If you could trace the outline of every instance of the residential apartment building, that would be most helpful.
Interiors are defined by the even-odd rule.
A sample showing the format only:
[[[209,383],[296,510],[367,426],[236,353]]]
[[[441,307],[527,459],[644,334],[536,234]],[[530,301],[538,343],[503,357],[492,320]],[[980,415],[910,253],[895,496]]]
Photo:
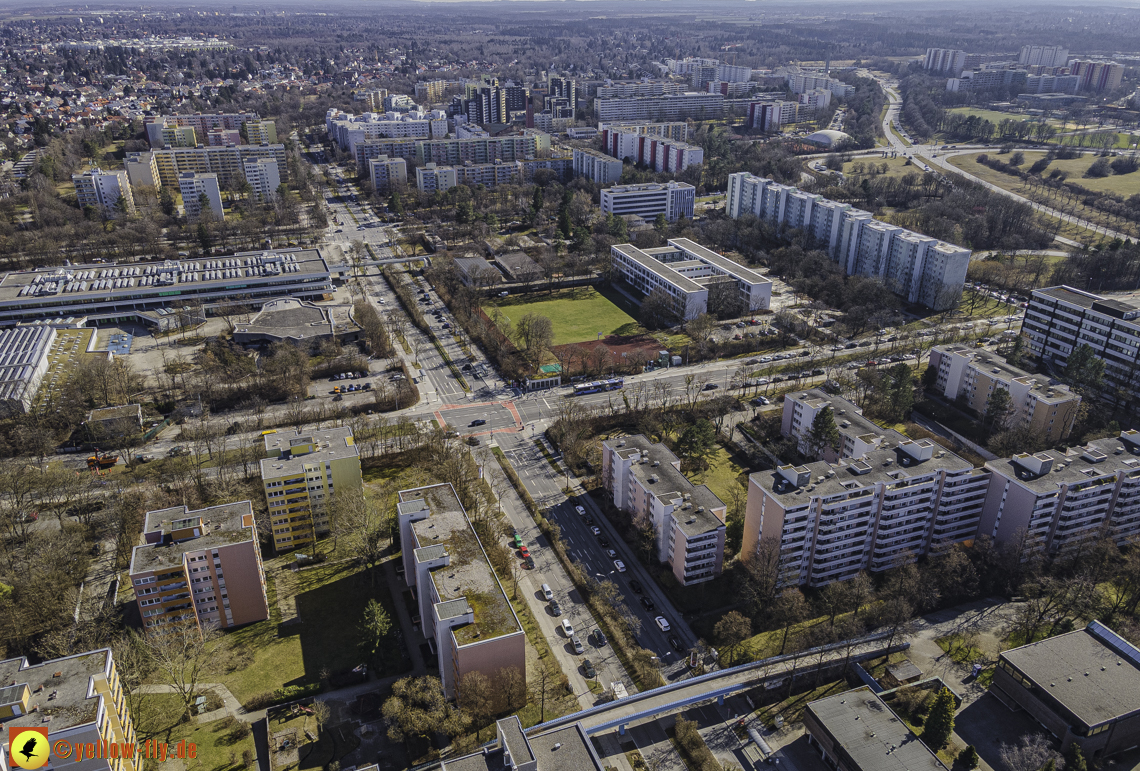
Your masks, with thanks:
[[[952,306],[961,295],[971,254],[970,250],[874,220],[870,213],[744,172],[729,175],[726,211],[731,218],[752,215],[776,225],[778,229],[809,232],[848,275],[861,275],[882,278],[890,289],[908,301],[938,310]]]
[[[398,492],[397,516],[405,581],[413,590],[422,629],[433,645],[444,693],[450,698],[456,697],[465,674],[479,670],[493,685],[500,684],[502,669],[518,669],[524,693],[526,678],[526,635],[452,486],[445,483]]]
[[[782,435],[796,438],[799,452],[804,455],[815,456],[830,463],[836,463],[839,459],[859,458],[880,447],[888,439],[895,442],[903,441],[905,437],[895,431],[882,428],[863,416],[861,411],[856,405],[841,397],[828,394],[818,388],[799,392],[791,392],[785,395],[781,427]],[[838,446],[815,449],[810,447],[809,434],[817,415],[825,409],[831,410],[840,438]]]
[[[397,157],[390,158],[386,155],[382,155],[369,159],[367,165],[372,186],[377,193],[385,193],[395,188],[404,187],[407,183],[406,162],[403,158]]]
[[[647,221],[652,221],[660,214],[664,215],[666,220],[672,222],[682,218],[692,218],[695,206],[695,187],[687,183],[677,182],[651,183],[631,185],[617,185],[602,190],[600,196],[601,211],[606,214],[623,215],[636,215]]]
[[[672,95],[685,93],[689,88],[688,84],[672,81],[644,81],[617,83],[607,81],[606,85],[596,87],[595,97],[599,99],[607,99]]]
[[[416,185],[418,190],[423,193],[445,192],[458,184],[457,168],[448,166],[438,166],[434,163],[429,163],[416,168]]]
[[[1067,66],[1069,53],[1067,48],[1060,46],[1025,45],[1021,49],[1018,61],[1018,65],[1023,66],[1062,67]]]
[[[533,771],[602,771],[606,768],[601,761],[582,723],[546,730],[532,730],[532,736],[525,733],[516,715],[496,721],[496,736],[476,753],[440,761],[441,771]],[[378,771],[378,765],[359,767],[359,771]]]
[[[1029,73],[1023,69],[1012,69],[1006,66],[995,65],[987,68],[963,71],[959,77],[947,79],[947,90],[952,92],[963,91],[988,91],[998,89],[1008,89],[1014,93],[1019,93],[1025,90]]]
[[[609,147],[609,136],[614,133],[627,134],[645,134],[682,142],[688,141],[688,125],[686,121],[657,122],[616,121],[618,122],[599,122],[597,130],[601,133],[604,146]]]
[[[709,290],[713,285],[733,286],[739,294],[743,307],[750,312],[769,309],[771,299],[771,282],[767,278],[688,239],[670,239],[665,247],[640,249],[630,244],[615,245],[610,249],[614,274],[635,290],[647,296],[657,288],[670,297],[677,319],[690,320],[707,311]]]
[[[247,500],[193,511],[183,506],[148,512],[145,517],[141,544],[133,549],[129,573],[142,623],[147,634],[162,633],[162,626],[175,623],[192,623],[200,627],[230,628],[267,619],[269,615],[264,572],[251,502]]]
[[[157,164],[153,152],[127,152],[124,164],[129,183],[134,188],[144,186],[158,189],[162,186]]]
[[[188,135],[183,132],[182,137],[191,136],[195,140],[185,146],[192,147],[198,144],[197,137],[204,139],[213,130],[240,130],[245,123],[252,122],[273,123],[269,121],[262,121],[256,113],[230,113],[198,114],[179,114],[159,117],[148,120],[145,126],[148,140],[152,148],[160,148],[167,144],[175,145],[164,140],[169,136],[179,136],[168,133],[172,128],[192,128],[192,134]]]
[[[854,87],[832,78],[825,72],[805,72],[796,68],[790,68],[786,75],[786,80],[789,90],[798,95],[816,89],[824,89],[830,91],[836,98],[844,99],[854,94]]]
[[[1066,439],[1075,421],[1081,398],[1067,386],[1045,377],[1032,375],[1007,363],[999,357],[986,351],[951,345],[935,346],[930,353],[929,366],[937,370],[936,389],[945,398],[963,404],[979,416],[986,416],[990,399],[996,390],[1003,389],[1009,394],[1012,409],[1007,421],[1008,426],[1027,425],[1048,443],[1056,443]]]
[[[381,88],[376,88],[365,90],[353,92],[353,102],[364,102],[369,111],[383,111],[383,100],[388,94],[387,89]]]
[[[414,161],[419,165],[433,162],[442,165],[460,165],[464,163],[491,163],[496,160],[515,161],[542,157],[550,153],[550,134],[529,130],[522,134],[493,137],[462,139],[445,139],[416,142]]]
[[[246,304],[283,295],[317,300],[333,290],[328,266],[318,249],[296,249],[289,251],[244,252],[222,258],[203,260],[166,260],[160,263],[104,263],[7,272],[0,281],[0,324],[86,317],[93,322],[136,322],[164,330],[177,328],[178,314],[172,311],[188,301],[202,304],[206,310],[236,302]]]
[[[798,101],[801,108],[810,111],[818,111],[829,107],[832,95],[831,91],[824,89],[812,89],[799,95]]]
[[[928,71],[947,74],[953,77],[958,77],[965,68],[967,55],[965,51],[953,49],[928,48],[923,64],[923,68]]]
[[[222,146],[242,144],[241,131],[229,129],[217,129],[209,132],[205,138],[205,144],[212,146]],[[193,143],[187,146],[194,146]]]
[[[607,133],[605,146],[608,152],[616,158],[636,164],[643,164],[658,172],[678,173],[692,165],[700,165],[703,161],[703,148],[678,141],[641,133],[623,133],[614,131]]]
[[[610,439],[602,442],[602,479],[615,507],[630,514],[634,523],[651,525],[655,535],[655,557],[660,563],[669,565],[677,582],[683,586],[711,580],[723,572],[726,505],[704,485],[693,485],[680,471],[680,460],[663,444],[654,444],[641,435]]]
[[[1084,628],[1001,652],[988,692],[1011,711],[1023,711],[1057,738],[1061,750],[1067,753],[1074,744],[1081,748],[1083,757],[1102,764],[1106,758],[1140,744],[1140,649],[1095,619]]]
[[[668,71],[675,75],[693,77],[695,73],[706,73],[708,78],[723,81],[747,81],[751,79],[753,72],[750,67],[727,64],[715,59],[687,57],[683,59],[675,59],[667,58],[664,63]]]
[[[688,92],[682,94],[666,95],[661,96],[605,99],[595,99],[595,116],[599,122],[628,121],[674,121],[690,118],[698,120],[714,119],[723,117],[724,109],[724,97],[720,94]]]
[[[266,120],[254,120],[244,122],[244,130],[246,135],[244,144],[255,145],[270,144],[268,145],[277,144],[277,133],[274,121]]]
[[[360,490],[363,485],[359,454],[351,429],[340,427],[303,432],[279,431],[264,436],[265,458],[260,463],[261,475],[268,505],[275,549],[279,552],[312,546],[318,536],[330,530],[328,508],[336,492]]]
[[[417,82],[414,87],[414,94],[417,101],[430,105],[441,103],[445,93],[450,85],[449,81],[443,80],[427,81]]]
[[[600,152],[586,149],[574,148],[573,153],[573,172],[575,176],[585,176],[600,185],[605,185],[619,182],[623,171],[623,164],[621,160],[609,157]]]
[[[78,204],[81,209],[90,206],[106,212],[112,212],[122,205],[127,212],[134,212],[135,206],[127,171],[106,172],[96,168],[82,174],[73,175],[72,180],[75,186]]]
[[[220,184],[225,185],[235,181],[244,173],[244,162],[251,158],[272,158],[277,161],[279,173],[285,181],[289,177],[284,147],[281,143],[268,145],[240,145],[233,147],[200,147],[168,148],[152,151],[152,156],[156,165],[162,185],[178,188],[178,179],[181,174],[189,172],[217,174]]]
[[[1076,75],[1054,74],[1045,74],[1035,75],[1031,74],[1027,76],[1024,94],[1076,94],[1081,85],[1081,78]],[[1022,94],[1018,94],[1019,100]]]
[[[1023,318],[1022,335],[1030,352],[1046,366],[1058,370],[1064,368],[1070,355],[1082,345],[1089,345],[1104,362],[1104,395],[1119,406],[1140,411],[1140,305],[1134,301],[1100,296],[1066,286],[1059,286],[1036,290],[1032,294]]]
[[[24,728],[50,728],[50,740],[76,745],[118,747],[138,744],[139,738],[134,727],[125,688],[117,671],[111,648],[96,650],[30,665],[26,656],[0,661],[0,676],[5,686],[0,692],[0,724],[4,729],[1,767],[9,771],[16,771],[9,754],[16,749],[10,746],[9,737]],[[143,753],[137,752],[128,757],[119,752],[115,757],[86,759],[81,762],[48,759],[47,767],[77,766],[84,771],[141,771],[144,764]]]
[[[276,159],[270,158],[251,158],[244,161],[243,165],[245,177],[252,190],[252,194],[255,198],[265,202],[274,200],[281,182],[279,170]]]
[[[186,172],[179,175],[178,184],[183,200],[183,206],[186,216],[191,219],[196,219],[201,216],[204,207],[208,208],[211,214],[218,219],[224,219],[224,212],[220,192],[220,188],[217,174]]]
[[[331,140],[335,141],[341,149],[353,153],[357,143],[400,138],[425,139],[441,138],[447,136],[447,115],[439,110],[428,113],[423,111],[352,114],[331,107],[326,116],[326,129]]]
[[[818,461],[802,466],[787,465],[750,475],[742,551],[744,559],[755,559],[769,547],[777,557],[779,584],[819,586],[850,578],[864,570],[877,572],[916,560],[921,555],[940,552],[975,538],[986,497],[990,474],[929,441],[889,438],[859,458],[840,458],[837,463]]]
[[[1110,92],[1120,87],[1124,71],[1124,65],[1113,61],[1093,60],[1075,60],[1069,64],[1070,73],[1080,78],[1080,89],[1097,92]]]
[[[800,106],[798,102],[777,100],[775,101],[759,101],[750,103],[748,108],[747,121],[747,126],[769,133],[774,133],[780,131],[781,127],[798,122]]]
[[[979,533],[990,536],[1000,543],[1017,543],[1024,539],[1027,552],[1057,553],[1075,547],[1089,537],[1109,536],[1120,546],[1140,534],[1140,431],[1121,431],[1118,437],[1095,440],[1082,447],[1019,454],[1011,458],[988,461],[985,466],[991,477],[985,509],[979,527]]]

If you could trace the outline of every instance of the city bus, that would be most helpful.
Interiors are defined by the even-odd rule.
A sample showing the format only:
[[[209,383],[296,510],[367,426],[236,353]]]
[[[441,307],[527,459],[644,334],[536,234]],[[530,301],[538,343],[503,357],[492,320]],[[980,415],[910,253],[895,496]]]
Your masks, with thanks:
[[[624,378],[613,378],[610,379],[579,384],[574,386],[574,395],[581,395],[609,391],[618,390],[624,387]]]

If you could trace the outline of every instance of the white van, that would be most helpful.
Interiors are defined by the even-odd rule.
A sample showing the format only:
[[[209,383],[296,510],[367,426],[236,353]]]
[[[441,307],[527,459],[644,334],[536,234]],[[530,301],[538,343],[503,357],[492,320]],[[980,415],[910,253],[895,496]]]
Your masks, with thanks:
[[[548,601],[553,600],[553,594],[551,589],[548,584],[541,584],[541,588],[544,598]]]

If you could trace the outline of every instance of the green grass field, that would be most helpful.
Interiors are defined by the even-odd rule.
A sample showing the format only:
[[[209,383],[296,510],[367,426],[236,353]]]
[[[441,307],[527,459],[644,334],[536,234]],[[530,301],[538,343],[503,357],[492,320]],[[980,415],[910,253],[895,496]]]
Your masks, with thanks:
[[[1110,193],[1121,195],[1125,197],[1140,193],[1140,171],[1122,175],[1111,174],[1102,178],[1087,178],[1082,175],[1097,159],[1095,155],[1083,155],[1077,158],[1065,160],[1055,160],[1040,174],[1046,177],[1054,170],[1060,170],[1066,173],[1068,181],[1095,192]],[[976,163],[976,155],[951,156],[950,162],[955,166],[969,172],[1003,188],[1020,192],[1021,181],[1014,177],[990,170]],[[1024,152],[1024,162],[1019,168],[1026,170],[1045,155],[1044,151]],[[1007,156],[995,156],[1004,160],[1009,160]]]
[[[849,176],[856,175],[859,179],[868,178],[873,180],[880,178],[900,178],[912,172],[921,176],[923,172],[907,159],[902,157],[890,158],[861,158],[844,164],[843,173]],[[885,162],[888,166],[888,171],[884,174],[879,174],[877,170]],[[858,168],[857,164],[862,164],[863,173],[857,175],[852,168]],[[871,167],[876,167],[876,172],[872,174],[866,171]]]
[[[636,310],[623,296],[608,292],[603,293],[591,287],[559,290],[552,295],[536,294],[513,296],[497,299],[484,305],[483,310],[493,319],[496,307],[504,318],[514,324],[527,313],[533,313],[551,318],[554,328],[554,345],[592,341],[600,335],[631,335],[644,331],[630,313]]]
[[[747,466],[741,464],[744,459],[729,452],[722,444],[713,455],[709,457],[709,467],[702,471],[688,473],[688,478],[695,484],[704,484],[725,503],[730,502],[730,491],[735,488],[747,490],[747,481],[740,476],[746,471]]]

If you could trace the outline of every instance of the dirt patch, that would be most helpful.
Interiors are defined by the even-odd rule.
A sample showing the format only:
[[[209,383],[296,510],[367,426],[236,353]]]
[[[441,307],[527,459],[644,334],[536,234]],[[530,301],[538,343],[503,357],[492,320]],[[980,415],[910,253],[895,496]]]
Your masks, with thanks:
[[[626,370],[635,352],[641,352],[646,362],[656,359],[659,353],[663,348],[660,342],[646,334],[630,336],[609,336],[597,341],[566,344],[552,348],[552,352],[559,361],[568,361],[570,376],[590,372],[595,363],[594,352],[598,345],[603,345],[609,350],[610,358],[618,371]],[[570,350],[576,351],[572,356],[566,357]],[[604,369],[609,369],[611,363],[607,361]]]

